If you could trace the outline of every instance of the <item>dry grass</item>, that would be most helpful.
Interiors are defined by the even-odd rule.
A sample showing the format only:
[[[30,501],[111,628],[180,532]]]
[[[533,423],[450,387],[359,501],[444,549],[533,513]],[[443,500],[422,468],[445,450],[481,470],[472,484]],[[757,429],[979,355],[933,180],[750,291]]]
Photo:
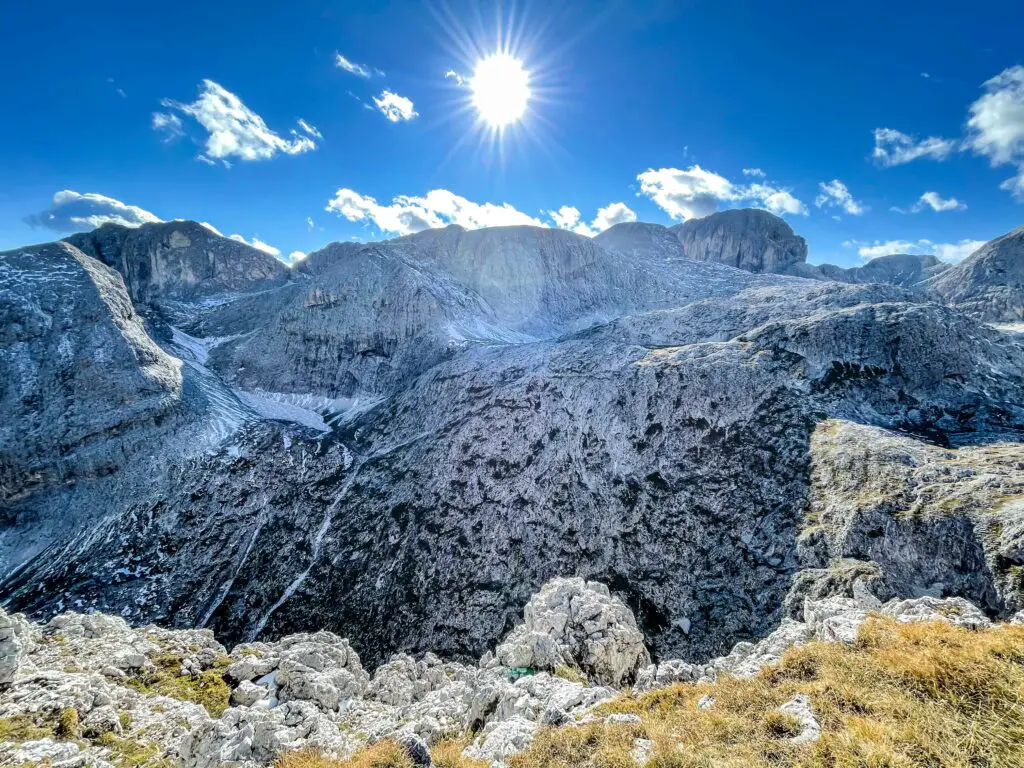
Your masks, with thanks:
[[[875,618],[863,626],[855,646],[815,643],[790,651],[780,663],[750,680],[723,679],[714,684],[679,685],[634,698],[626,695],[603,707],[608,712],[633,712],[641,717],[640,735],[653,740],[652,768],[787,766],[825,768],[968,768],[1024,766],[1024,628],[1006,627],[977,633],[940,623],[902,624]],[[620,765],[625,742],[633,743],[629,728],[607,726],[602,730],[570,728],[546,729],[528,750],[509,761],[514,768],[602,768]],[[800,730],[796,722],[776,709],[798,693],[808,694],[823,729],[820,742],[798,747],[788,740]],[[705,695],[715,696],[714,707],[698,711],[696,704]]]
[[[463,756],[462,752],[472,740],[467,738],[465,739],[454,739],[442,741],[431,749],[432,761],[437,768],[490,768],[490,762],[479,760]]]
[[[854,645],[814,643],[789,651],[781,662],[749,680],[724,678],[713,684],[681,684],[636,697],[626,694],[600,708],[605,712],[633,713],[641,717],[640,725],[594,723],[579,727],[546,728],[539,732],[530,748],[509,760],[510,768],[637,768],[632,753],[637,737],[654,742],[648,768],[972,768],[1024,768],[1024,627],[1007,626],[976,632],[937,623],[902,624],[876,617],[865,623]],[[283,755],[276,768],[412,768],[408,759],[395,742],[380,742],[341,762],[308,750]],[[789,740],[801,730],[795,719],[778,711],[778,707],[798,694],[807,695],[823,729],[820,741],[796,746]],[[485,764],[461,756],[465,741],[446,741],[431,750],[437,768],[486,768]],[[711,709],[697,710],[697,702],[709,694],[716,700]]]
[[[274,763],[275,768],[413,768],[413,763],[400,745],[393,740],[383,740],[361,750],[347,760],[341,760],[331,757],[316,749],[303,749],[284,753]]]

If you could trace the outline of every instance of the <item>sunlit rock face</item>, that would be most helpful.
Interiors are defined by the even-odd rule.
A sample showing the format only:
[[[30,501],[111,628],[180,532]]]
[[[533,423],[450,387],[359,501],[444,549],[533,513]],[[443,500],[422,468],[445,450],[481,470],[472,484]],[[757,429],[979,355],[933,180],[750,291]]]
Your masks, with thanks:
[[[686,257],[693,260],[719,263],[758,273],[785,273],[789,267],[806,262],[808,250],[804,238],[797,236],[789,225],[779,217],[760,209],[737,209],[715,213],[702,218],[691,219],[671,228],[682,244]]]
[[[822,482],[820,478],[867,471],[897,487],[937,487],[933,476],[904,471],[899,464],[931,456],[926,449],[886,453],[865,471],[863,454],[893,435],[951,452],[931,469],[958,468],[949,482],[970,483],[970,473],[999,466],[1001,488],[1016,488],[1018,469],[974,449],[990,445],[1012,454],[1024,425],[1024,351],[1018,339],[906,287],[806,280],[680,257],[663,228],[631,225],[590,240],[571,233],[519,227],[469,232],[453,227],[381,243],[327,247],[277,286],[240,291],[199,287],[194,299],[153,298],[145,303],[151,335],[180,362],[190,419],[176,426],[176,440],[152,440],[154,459],[20,506],[3,535],[20,542],[50,520],[49,550],[23,549],[0,587],[12,606],[44,617],[69,607],[120,613],[135,625],[151,621],[212,628],[228,643],[324,628],[345,637],[369,668],[399,651],[475,660],[509,633],[532,594],[551,578],[569,575],[602,582],[631,610],[654,658],[698,664],[775,630],[799,601],[874,589],[878,599],[963,595],[997,616],[1022,606],[1014,569],[1024,567],[1010,504],[985,510],[991,487],[951,518],[937,514],[950,493],[937,496],[929,523],[886,519],[888,499],[868,516],[857,503],[856,482]],[[867,439],[822,441],[822,425],[837,421],[872,430]],[[935,532],[959,537],[946,557],[934,557]],[[593,661],[610,679],[629,666],[617,649],[612,667]],[[782,263],[778,244],[762,251],[761,265]],[[978,533],[994,514],[1002,537]]]
[[[977,318],[991,322],[1018,323],[1024,321],[1024,226],[988,243],[965,260],[927,283],[927,287],[944,300]]]

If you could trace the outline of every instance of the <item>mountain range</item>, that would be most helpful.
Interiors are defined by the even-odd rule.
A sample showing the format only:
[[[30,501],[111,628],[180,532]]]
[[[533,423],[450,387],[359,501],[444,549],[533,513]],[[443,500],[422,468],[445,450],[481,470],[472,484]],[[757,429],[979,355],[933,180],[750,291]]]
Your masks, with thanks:
[[[994,240],[953,267],[930,256],[890,255],[853,269],[808,265],[806,243],[783,221],[761,210],[733,210],[670,227],[626,222],[590,238],[556,229],[508,227],[468,231],[452,226],[377,243],[333,243],[294,267],[195,222],[175,221],[132,228],[114,226],[0,254],[0,589],[7,607],[42,619],[66,609],[116,612],[132,623],[212,628],[228,644],[324,628],[348,637],[370,668],[398,650],[476,659],[511,629],[530,595],[554,576],[580,576],[604,583],[631,608],[656,657],[705,662],[741,641],[761,638],[802,610],[803,599],[850,595],[856,583],[879,598],[965,597],[995,618],[1024,610],[1024,468],[1019,461],[1024,401],[1024,227]]]

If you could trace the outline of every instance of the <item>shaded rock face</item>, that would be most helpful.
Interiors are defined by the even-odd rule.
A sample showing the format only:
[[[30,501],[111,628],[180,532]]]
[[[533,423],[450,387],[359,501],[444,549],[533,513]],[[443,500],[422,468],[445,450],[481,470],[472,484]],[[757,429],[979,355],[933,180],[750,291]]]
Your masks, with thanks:
[[[181,362],[166,354],[148,337],[118,273],[66,243],[56,243],[0,253],[0,498],[0,503],[11,503],[45,487],[73,483],[81,479],[109,474],[124,466],[174,418],[182,402]]]
[[[1024,587],[1018,575],[1024,562],[1024,471],[1019,444],[1009,435],[981,445],[945,447],[876,428],[842,421],[826,421],[819,425],[812,440],[812,496],[798,548],[805,569],[796,581],[787,602],[790,616],[800,612],[804,597],[819,597],[823,594],[851,594],[853,582],[860,579],[880,598],[960,595],[995,614],[1008,615],[1024,609]]]
[[[990,322],[1016,323],[1024,321],[1024,226],[988,243],[964,261],[928,282],[925,286],[949,303],[979,319]]]
[[[288,268],[276,258],[251,246],[219,235],[203,225],[187,220],[142,225],[136,228],[107,224],[91,232],[73,235],[65,239],[80,250],[113,268],[122,275],[133,301],[145,303],[159,299],[191,299],[227,292],[259,290],[282,284],[288,279]]]
[[[758,273],[783,273],[793,265],[807,262],[807,245],[804,238],[797,236],[786,222],[771,213],[756,209],[735,209],[712,214],[706,217],[688,220],[671,228],[681,242],[687,258],[699,261],[710,261]]]

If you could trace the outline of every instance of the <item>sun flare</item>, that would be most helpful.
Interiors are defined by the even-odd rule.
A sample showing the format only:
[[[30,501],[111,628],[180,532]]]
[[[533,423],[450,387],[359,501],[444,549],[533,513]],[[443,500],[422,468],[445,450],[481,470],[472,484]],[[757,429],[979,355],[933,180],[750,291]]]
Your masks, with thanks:
[[[469,83],[472,94],[473,103],[481,119],[493,128],[501,128],[517,121],[523,116],[531,96],[529,74],[524,68],[522,61],[507,53],[499,52],[485,57],[477,63]]]

